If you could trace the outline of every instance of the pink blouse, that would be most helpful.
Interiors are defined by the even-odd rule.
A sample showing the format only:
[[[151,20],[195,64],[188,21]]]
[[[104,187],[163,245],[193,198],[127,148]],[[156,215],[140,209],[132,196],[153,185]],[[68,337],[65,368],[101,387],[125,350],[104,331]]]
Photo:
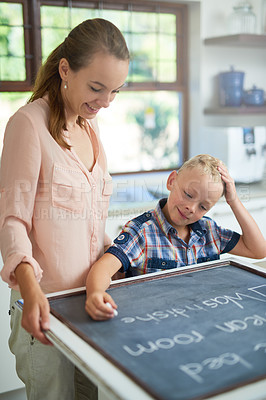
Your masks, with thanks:
[[[105,225],[112,188],[112,180],[107,171],[106,158],[99,136],[95,119],[88,124],[96,160],[95,164],[91,172],[87,170],[74,151],[65,149],[58,145],[48,131],[49,106],[44,99],[39,99],[20,108],[10,119],[6,128],[1,164],[0,179],[0,243],[4,266],[0,275],[12,288],[19,289],[13,272],[19,263],[26,262],[31,265],[43,291],[46,293],[84,286],[90,266],[103,254],[104,246],[110,244],[110,240],[105,233]]]

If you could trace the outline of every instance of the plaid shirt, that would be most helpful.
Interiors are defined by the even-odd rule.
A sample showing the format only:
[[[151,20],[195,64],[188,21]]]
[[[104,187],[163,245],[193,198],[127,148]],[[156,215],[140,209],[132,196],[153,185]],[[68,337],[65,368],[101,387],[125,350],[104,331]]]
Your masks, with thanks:
[[[160,200],[155,209],[147,212],[127,222],[119,236],[114,240],[114,244],[106,251],[116,256],[122,263],[126,276],[132,276],[174,268],[219,259],[221,254],[230,252],[238,242],[240,235],[230,230],[218,226],[212,218],[204,217],[198,221],[190,225],[191,231],[189,242],[188,244],[178,237],[178,232],[168,222],[163,214],[162,209],[166,203],[167,199]]]

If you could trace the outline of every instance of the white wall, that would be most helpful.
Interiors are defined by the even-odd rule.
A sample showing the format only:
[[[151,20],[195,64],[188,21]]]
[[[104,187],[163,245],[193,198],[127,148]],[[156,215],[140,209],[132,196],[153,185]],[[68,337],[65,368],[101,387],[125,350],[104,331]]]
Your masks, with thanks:
[[[217,77],[220,72],[228,71],[232,64],[238,70],[245,71],[244,89],[250,89],[254,83],[258,87],[266,89],[266,76],[265,72],[266,60],[266,48],[247,47],[241,48],[235,47],[204,45],[204,39],[209,37],[222,36],[229,34],[228,23],[228,19],[233,7],[238,2],[235,0],[202,0],[198,2],[188,2],[190,19],[190,24],[189,31],[193,39],[190,43],[189,53],[190,59],[190,132],[189,142],[190,152],[189,157],[205,150],[201,140],[201,132],[204,126],[243,126],[266,125],[266,119],[265,115],[230,115],[208,115],[204,114],[204,109],[213,106],[219,106],[218,96]],[[257,33],[260,33],[260,28],[261,0],[249,0],[257,17]]]
[[[229,16],[233,11],[233,7],[241,0],[168,0],[168,2],[187,4],[189,9],[189,50],[188,48],[190,62],[189,67],[189,157],[203,151],[201,139],[201,131],[204,126],[247,126],[266,125],[266,115],[226,116],[208,115],[204,114],[204,109],[214,105],[218,106],[217,76],[220,72],[229,71],[230,65],[234,65],[236,69],[246,72],[244,87],[245,89],[249,89],[255,84],[266,91],[266,76],[265,72],[266,60],[266,49],[251,47],[241,49],[236,47],[208,46],[204,45],[204,39],[217,36],[224,36],[229,34],[229,29],[228,24]],[[257,17],[257,24],[256,33],[261,34],[261,0],[249,0]]]

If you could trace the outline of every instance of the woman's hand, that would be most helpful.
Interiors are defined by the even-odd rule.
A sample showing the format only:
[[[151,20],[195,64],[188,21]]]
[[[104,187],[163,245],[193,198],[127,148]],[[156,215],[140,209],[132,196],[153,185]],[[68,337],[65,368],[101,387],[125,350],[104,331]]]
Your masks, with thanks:
[[[35,338],[42,343],[47,345],[52,344],[46,337],[43,331],[49,329],[49,316],[50,308],[49,303],[45,295],[41,290],[37,290],[24,296],[24,304],[23,309],[22,320],[21,324],[23,328]]]
[[[225,184],[225,193],[224,195],[226,200],[229,205],[234,202],[238,198],[236,190],[235,183],[232,177],[230,176],[228,171],[224,164],[221,163],[218,167],[218,170],[221,175],[221,177]]]
[[[117,305],[109,294],[105,292],[94,292],[87,296],[87,297],[85,305],[85,309],[88,314],[95,320],[96,320],[100,321],[109,319],[114,317],[114,309],[116,310],[117,309]],[[109,306],[105,303],[110,303],[112,307]]]
[[[49,329],[49,316],[50,308],[48,300],[42,291],[39,284],[36,280],[33,269],[30,264],[21,262],[17,267],[15,271],[15,275],[19,286],[21,295],[24,301],[22,319],[21,324],[24,329],[43,344],[51,344],[42,331]]]

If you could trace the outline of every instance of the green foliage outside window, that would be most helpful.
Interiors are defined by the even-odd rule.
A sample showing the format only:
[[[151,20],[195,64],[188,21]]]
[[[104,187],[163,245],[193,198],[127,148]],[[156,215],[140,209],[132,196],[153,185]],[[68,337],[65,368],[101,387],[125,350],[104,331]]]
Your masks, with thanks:
[[[146,171],[160,169],[174,169],[181,161],[179,150],[179,119],[180,121],[179,109],[180,95],[176,92],[165,91],[151,92],[147,91],[135,92],[126,92],[122,91],[106,110],[101,110],[98,118],[101,131],[101,136],[107,155],[108,165],[110,172]]]
[[[23,25],[22,8],[22,4],[12,4],[5,2],[7,3],[0,3],[0,80],[11,81],[24,81],[26,78],[25,62],[24,39]]]
[[[42,56],[43,62],[53,49],[64,40],[70,30],[85,19],[100,17],[108,19],[119,27],[125,36],[131,55],[130,70],[128,80],[132,82],[174,82],[176,78],[176,16],[172,14],[120,11],[122,10],[99,10],[84,8],[48,6],[41,6],[41,26]],[[0,2],[0,81],[22,81],[26,80],[25,61],[23,17],[22,4],[4,2]]]
[[[103,142],[106,149],[110,172],[132,171],[175,168],[180,162],[180,139],[179,135],[180,105],[183,97],[176,91],[167,90],[149,91],[145,89],[141,92],[131,92],[130,84],[127,89],[123,91],[107,110],[102,110],[99,116]],[[114,23],[123,33],[129,48],[131,57],[128,82],[137,83],[177,83],[177,54],[176,15],[170,13],[111,10],[41,5],[40,10],[41,27],[42,61],[46,59],[50,52],[63,41],[72,28],[84,20],[98,17],[107,19]],[[22,4],[0,2],[0,80],[11,81],[25,81],[26,77]],[[29,93],[8,93],[0,93],[0,107],[3,111],[2,116],[0,110],[0,137],[3,136],[4,128],[8,118],[18,106],[23,105],[29,97]],[[123,144],[122,148],[128,149],[121,155],[120,146],[114,148],[113,142]]]
[[[49,6],[41,6],[42,43],[43,61],[55,47],[60,44],[71,29],[79,23],[86,19],[100,17],[107,19],[117,25],[124,35],[130,51],[131,57],[131,62],[128,80],[132,82],[174,82],[176,79],[176,17],[172,14],[168,14],[137,12],[106,10],[94,10],[86,9]]]

